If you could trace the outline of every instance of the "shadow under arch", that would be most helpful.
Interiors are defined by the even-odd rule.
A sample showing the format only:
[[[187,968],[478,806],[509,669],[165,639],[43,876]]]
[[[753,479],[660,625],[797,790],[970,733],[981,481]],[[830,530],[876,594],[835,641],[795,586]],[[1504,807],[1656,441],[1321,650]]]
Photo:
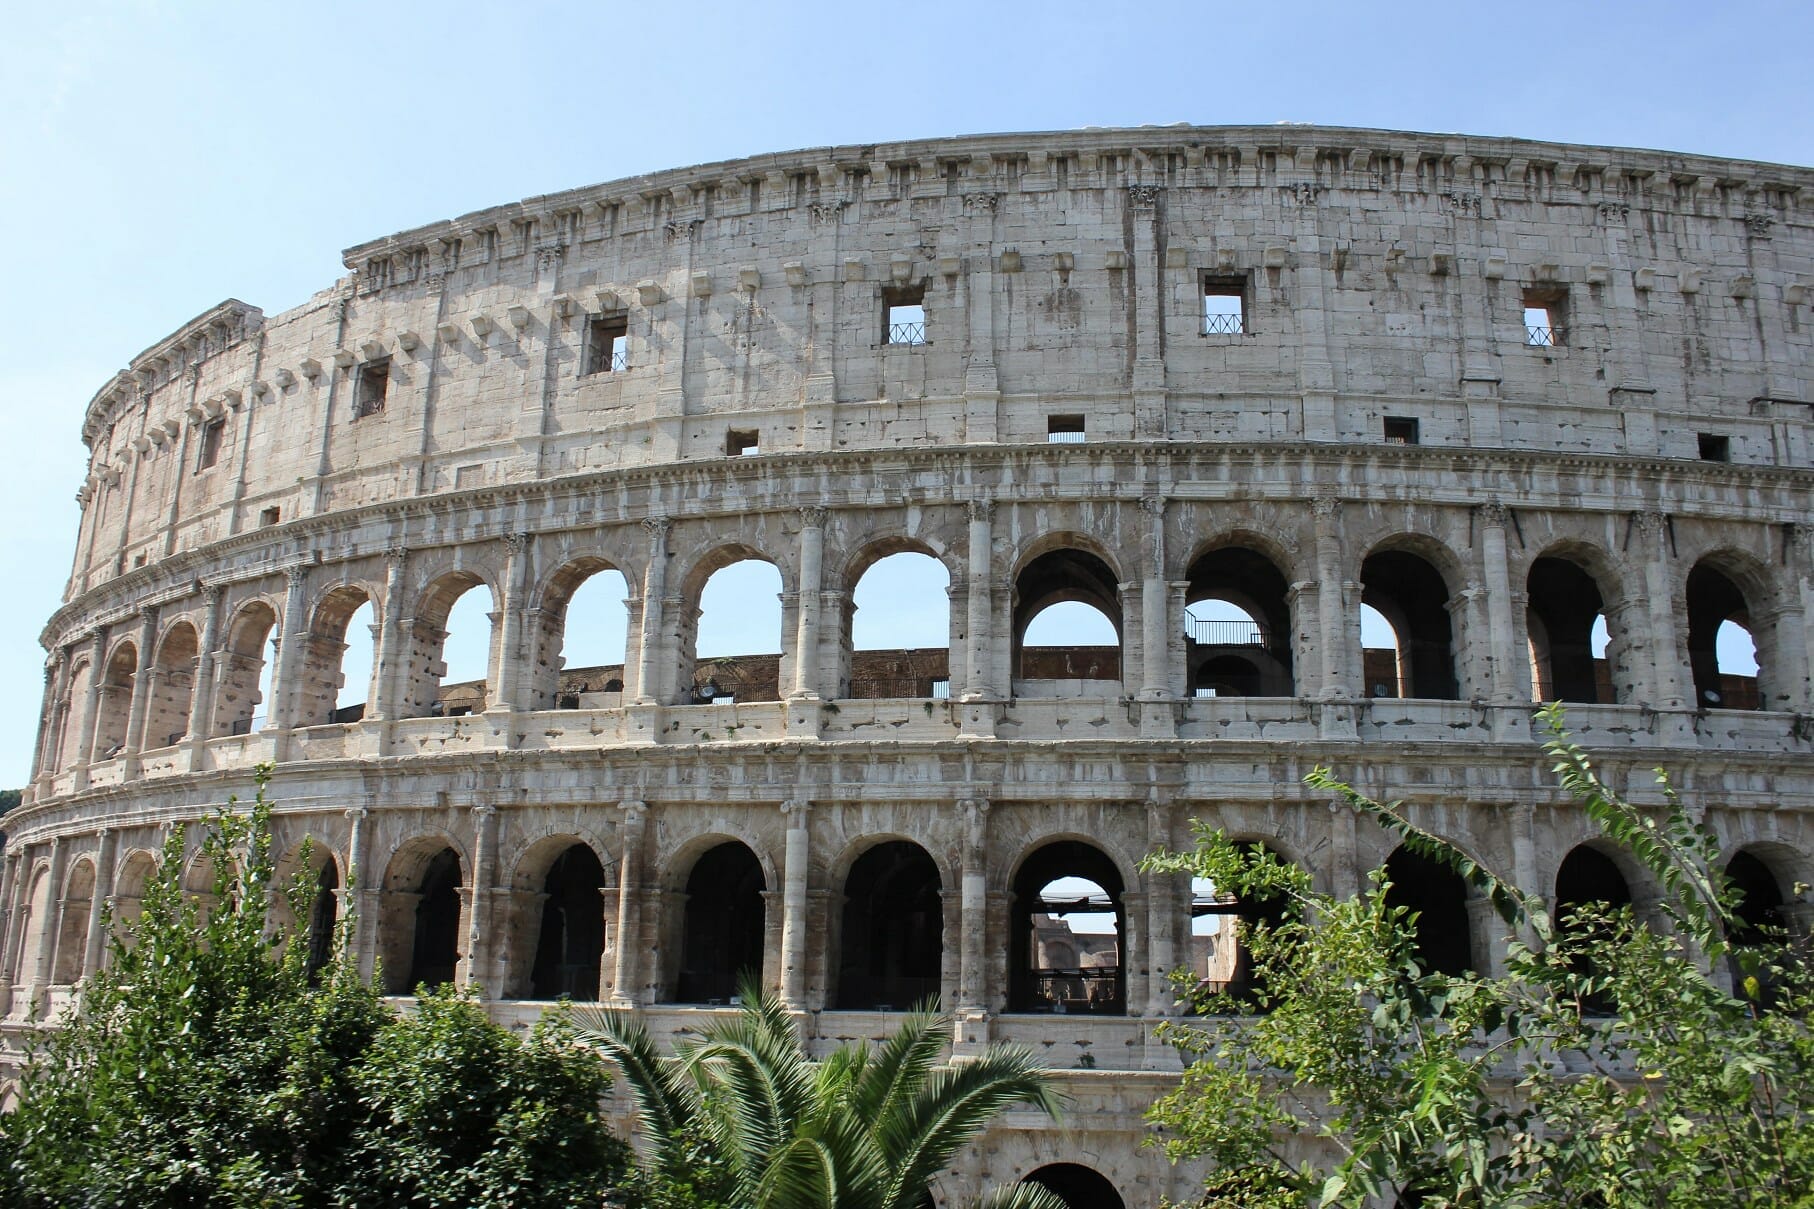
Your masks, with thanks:
[[[845,878],[836,995],[837,1007],[847,1010],[903,1010],[939,994],[942,974],[944,921],[940,869],[923,846],[908,839],[887,839],[870,847],[853,861]]]
[[[1127,920],[1123,897],[1126,888],[1120,869],[1107,853],[1088,841],[1057,838],[1040,844],[1024,857],[1013,878],[1010,908],[1009,1011],[1122,1015],[1126,1014]],[[1067,917],[1074,914],[1111,917],[1113,935],[1077,932]]]
[[[669,927],[679,926],[668,951],[679,953],[679,963],[668,982],[664,1001],[682,1003],[728,1003],[737,995],[740,979],[748,975],[766,987],[764,959],[767,948],[766,893],[769,887],[757,854],[741,840],[725,838],[698,854],[686,876],[683,893],[670,913]]]
[[[1060,1198],[1071,1209],[1125,1209],[1125,1202],[1111,1182],[1095,1169],[1081,1164],[1065,1162],[1045,1165],[1029,1173],[1021,1182],[1040,1185]]]

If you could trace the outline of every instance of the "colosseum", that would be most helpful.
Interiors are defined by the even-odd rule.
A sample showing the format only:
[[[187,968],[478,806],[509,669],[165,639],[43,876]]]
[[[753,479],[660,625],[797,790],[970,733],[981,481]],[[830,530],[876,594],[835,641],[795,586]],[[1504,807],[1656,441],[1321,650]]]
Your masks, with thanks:
[[[1467,891],[1300,783],[1314,763],[1407,804],[1417,819],[1556,902],[1601,897],[1654,909],[1656,888],[1557,794],[1533,736],[1533,702],[1557,698],[1604,771],[1643,798],[1660,763],[1725,841],[1756,908],[1806,922],[1796,882],[1814,880],[1814,523],[1810,448],[1814,171],[1680,154],[1443,135],[1283,126],[1098,130],[826,148],[689,168],[512,203],[352,247],[340,281],[278,316],[228,299],[138,355],[87,404],[82,515],[65,603],[48,622],[41,730],[27,800],[6,822],[0,1000],[9,1059],[105,956],[101,905],[130,918],[165,830],[249,791],[253,766],[274,761],[280,848],[315,838],[315,936],[350,911],[357,959],[399,995],[420,982],[470,984],[513,1023],[562,995],[634,1007],[666,1037],[728,1009],[739,970],[760,971],[818,1047],[883,1033],[904,1005],[933,992],[956,1013],[955,1053],[1010,1040],[1045,1053],[1075,1105],[1063,1121],[1010,1113],[939,1184],[939,1204],[1033,1174],[1089,1208],[1189,1196],[1203,1174],[1141,1147],[1143,1109],[1180,1068],[1154,1026],[1180,1012],[1166,972],[1188,964],[1207,983],[1239,981],[1238,902],[1137,864],[1203,820],[1274,849],[1341,893],[1386,863],[1424,915],[1422,943],[1436,965],[1495,969],[1505,942]],[[945,646],[857,650],[855,600],[867,572],[900,555],[928,560]],[[767,647],[720,660],[697,643],[707,580],[746,559],[773,565],[781,620]],[[598,575],[626,599],[622,656],[568,667],[569,604]],[[483,682],[445,684],[449,615],[472,592],[490,636]],[[1055,605],[1098,615],[1107,640],[1049,643],[1029,630]],[[347,658],[370,622],[370,663]]]

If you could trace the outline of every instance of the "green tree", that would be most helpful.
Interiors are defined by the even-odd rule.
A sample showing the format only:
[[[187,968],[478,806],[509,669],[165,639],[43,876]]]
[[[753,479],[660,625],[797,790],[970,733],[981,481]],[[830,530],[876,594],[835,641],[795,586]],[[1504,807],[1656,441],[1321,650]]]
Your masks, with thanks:
[[[1302,910],[1246,936],[1261,978],[1255,1019],[1193,1022],[1168,1029],[1190,1063],[1179,1086],[1149,1113],[1170,1156],[1208,1159],[1214,1171],[1202,1206],[1364,1205],[1396,1194],[1406,1206],[1788,1207],[1814,1205],[1814,983],[1786,933],[1758,945],[1744,927],[1715,836],[1691,816],[1659,770],[1666,808],[1651,812],[1628,803],[1600,780],[1586,755],[1566,738],[1560,707],[1548,708],[1548,753],[1565,790],[1609,839],[1637,860],[1659,886],[1669,929],[1648,928],[1626,909],[1589,908],[1558,922],[1534,898],[1410,821],[1399,804],[1372,801],[1320,769],[1309,778],[1385,828],[1413,852],[1450,867],[1493,905],[1511,935],[1504,977],[1434,974],[1418,961],[1415,916],[1389,902],[1383,870],[1360,895],[1343,900],[1312,891],[1306,873],[1203,828],[1193,852],[1149,857],[1152,869],[1191,873],[1245,897],[1288,895]]]
[[[1060,1105],[1050,1077],[1024,1047],[991,1046],[973,1062],[942,1063],[951,1022],[933,1010],[916,1011],[879,1049],[845,1045],[820,1063],[809,1059],[791,1018],[775,999],[745,984],[742,1010],[662,1057],[643,1026],[626,1013],[578,1012],[578,1031],[616,1061],[635,1097],[652,1151],[646,1178],[657,1194],[678,1192],[680,1203],[759,1209],[920,1209],[932,1178],[1002,1110],[1017,1103],[1056,1113]],[[1041,1187],[1023,1184],[995,1190],[981,1203],[991,1209],[1064,1209],[1064,1203]]]
[[[449,994],[424,997],[414,1013],[394,1017],[350,962],[338,956],[319,971],[308,968],[308,945],[269,936],[266,917],[274,880],[263,769],[257,799],[245,813],[231,809],[205,822],[200,849],[215,874],[209,902],[183,893],[180,878],[188,846],[180,833],[170,836],[129,936],[113,940],[107,967],[90,975],[78,1007],[56,1023],[24,1075],[18,1109],[0,1121],[0,1203],[38,1209],[80,1207],[597,1205],[627,1167],[627,1149],[606,1134],[598,1106],[608,1078],[599,1058],[571,1042],[558,1018],[524,1039],[488,1022],[477,1004]],[[307,920],[308,885],[288,886],[293,918]]]

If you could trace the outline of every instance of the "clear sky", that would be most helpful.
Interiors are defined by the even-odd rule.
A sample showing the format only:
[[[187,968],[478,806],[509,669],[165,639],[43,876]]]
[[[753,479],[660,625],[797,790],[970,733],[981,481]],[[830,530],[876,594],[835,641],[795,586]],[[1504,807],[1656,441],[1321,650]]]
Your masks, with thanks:
[[[7,519],[0,547],[0,673],[0,787],[25,782],[42,689],[41,625],[62,598],[78,519],[73,496],[86,466],[79,419],[92,394],[134,355],[221,299],[234,296],[276,314],[335,281],[342,247],[473,209],[641,172],[791,148],[992,131],[1151,124],[1313,122],[1655,147],[1803,164],[1814,163],[1807,48],[1814,43],[1814,7],[1794,3],[1356,4],[755,4],[298,4],[30,3],[0,4],[0,231],[11,237],[0,294],[0,407],[12,456],[0,484]]]

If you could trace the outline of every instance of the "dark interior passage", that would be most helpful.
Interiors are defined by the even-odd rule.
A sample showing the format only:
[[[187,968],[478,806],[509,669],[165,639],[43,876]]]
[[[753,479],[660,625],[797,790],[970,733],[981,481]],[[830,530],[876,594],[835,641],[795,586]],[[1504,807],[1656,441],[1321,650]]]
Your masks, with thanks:
[[[1289,587],[1282,573],[1265,556],[1244,547],[1229,546],[1214,550],[1195,560],[1188,573],[1187,606],[1219,600],[1250,617],[1251,624],[1236,621],[1187,619],[1186,644],[1191,686],[1196,695],[1235,696],[1291,696],[1295,690],[1292,665]]]
[[[1416,915],[1415,942],[1419,962],[1427,972],[1459,976],[1474,968],[1465,882],[1453,869],[1400,847],[1391,854],[1385,866],[1390,883],[1386,903],[1407,909]]]
[[[1603,614],[1604,602],[1597,584],[1580,566],[1558,557],[1536,558],[1527,577],[1528,621],[1533,670],[1533,696],[1537,700],[1611,704],[1610,681],[1602,679],[1603,661],[1596,660],[1591,649],[1594,622]]]
[[[1751,634],[1750,610],[1743,592],[1727,575],[1703,562],[1691,570],[1686,585],[1688,626],[1687,643],[1697,708],[1760,709],[1763,705],[1756,676],[1721,669],[1717,639],[1722,625],[1728,622]]]
[[[1362,564],[1362,603],[1372,607],[1392,626],[1398,641],[1400,669],[1398,693],[1403,697],[1454,700],[1460,695],[1454,660],[1452,624],[1447,605],[1451,594],[1441,574],[1423,558],[1399,549],[1370,554]]]
[[[1063,1200],[1070,1209],[1125,1209],[1125,1203],[1113,1185],[1102,1175],[1090,1167],[1072,1163],[1058,1163],[1042,1167],[1029,1174],[1022,1182],[1043,1186]]]
[[[840,1008],[863,1010],[903,1010],[938,993],[941,968],[943,920],[939,873],[930,856],[915,843],[894,840],[871,849],[853,864],[846,882],[837,1001]]]
[[[764,901],[765,879],[759,861],[746,845],[734,841],[720,844],[705,853],[694,866],[687,883],[680,970],[674,1000],[685,1003],[728,1003],[744,973],[758,980],[762,974],[764,943]]]
[[[1059,841],[1042,847],[1027,858],[1014,879],[1010,929],[1011,936],[1009,1010],[1020,1012],[1056,1012],[1119,1015],[1126,1012],[1125,963],[1126,918],[1122,900],[1123,882],[1114,862],[1098,849],[1078,841]],[[1112,936],[1073,927],[1091,920],[1112,921]],[[1054,896],[1053,883],[1064,889]]]
[[[598,1000],[604,935],[602,890],[605,880],[602,864],[587,844],[575,843],[566,848],[550,867],[545,881],[541,923],[531,976],[530,997],[536,999],[568,998],[583,1003]]]
[[[419,985],[434,987],[453,983],[459,957],[458,938],[461,909],[460,895],[461,873],[459,855],[451,848],[444,848],[430,861],[421,880],[415,918],[415,930],[410,970],[404,989],[411,989]]]
[[[318,874],[308,922],[306,967],[311,979],[332,959],[338,915],[338,891],[340,887],[337,865],[330,856],[324,863]]]
[[[1604,926],[1583,917],[1582,910],[1591,906],[1603,913],[1631,905],[1632,897],[1629,885],[1614,861],[1603,853],[1584,845],[1569,851],[1557,873],[1555,914],[1558,928],[1565,937],[1588,942],[1605,934]],[[1614,1005],[1609,997],[1597,994],[1582,998],[1583,1011],[1595,1015],[1610,1014]],[[1578,974],[1587,975],[1595,970],[1587,954],[1577,955],[1573,967]]]

